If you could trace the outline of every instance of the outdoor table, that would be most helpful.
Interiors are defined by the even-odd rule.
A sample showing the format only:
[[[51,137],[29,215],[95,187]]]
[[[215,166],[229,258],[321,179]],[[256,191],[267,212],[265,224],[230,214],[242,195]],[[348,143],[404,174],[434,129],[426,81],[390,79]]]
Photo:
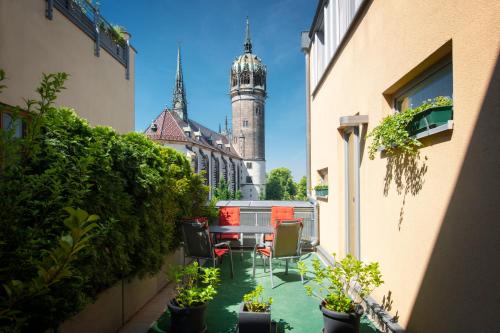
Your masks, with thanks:
[[[209,228],[210,233],[229,233],[252,234],[271,234],[275,231],[272,226],[268,226],[246,225],[230,226],[211,225]]]

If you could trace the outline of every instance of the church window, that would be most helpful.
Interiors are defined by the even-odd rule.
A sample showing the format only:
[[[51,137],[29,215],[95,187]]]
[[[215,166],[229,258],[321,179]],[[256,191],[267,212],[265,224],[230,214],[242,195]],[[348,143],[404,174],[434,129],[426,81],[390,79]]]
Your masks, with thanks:
[[[248,127],[249,125],[248,120],[243,120],[243,127]]]
[[[235,71],[232,71],[231,79],[232,85],[232,86],[236,86],[237,84],[237,75]]]
[[[248,70],[244,70],[241,74],[241,76],[240,80],[241,84],[250,84],[250,74]]]
[[[248,184],[252,184],[253,183],[252,178],[251,176],[246,176],[246,183]]]
[[[252,162],[246,162],[246,165],[247,169],[252,169]]]
[[[254,83],[257,87],[258,84],[258,86],[262,86],[262,77],[260,73],[256,73],[255,75],[254,73]]]

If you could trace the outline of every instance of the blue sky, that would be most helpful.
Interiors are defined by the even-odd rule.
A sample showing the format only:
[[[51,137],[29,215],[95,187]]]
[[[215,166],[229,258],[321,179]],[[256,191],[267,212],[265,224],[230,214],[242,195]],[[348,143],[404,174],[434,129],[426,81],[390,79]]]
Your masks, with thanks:
[[[125,26],[132,35],[132,43],[138,51],[136,59],[135,104],[135,126],[137,131],[142,131],[162,110],[166,105],[170,106],[176,66],[177,43],[181,43],[184,78],[188,102],[188,116],[214,130],[223,122],[226,115],[231,116],[231,107],[229,95],[229,70],[234,58],[243,52],[245,17],[250,19],[253,52],[262,58],[268,69],[268,97],[266,105],[266,149],[267,171],[282,166],[290,168],[296,180],[305,174],[305,114],[304,57],[300,50],[300,32],[309,29],[316,5],[315,0],[256,0],[252,1],[230,0],[142,0],[100,0],[101,14],[111,23]]]

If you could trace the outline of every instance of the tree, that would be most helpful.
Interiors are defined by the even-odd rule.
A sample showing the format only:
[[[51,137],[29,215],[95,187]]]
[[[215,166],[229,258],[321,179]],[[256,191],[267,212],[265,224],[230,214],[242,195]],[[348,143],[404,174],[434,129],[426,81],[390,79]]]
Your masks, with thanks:
[[[268,176],[268,181],[266,187],[266,200],[293,200],[296,194],[296,185],[293,179],[291,171],[286,168],[282,167],[271,170]]]
[[[297,193],[295,199],[298,200],[304,201],[307,200],[307,180],[306,176],[303,176],[297,184]]]

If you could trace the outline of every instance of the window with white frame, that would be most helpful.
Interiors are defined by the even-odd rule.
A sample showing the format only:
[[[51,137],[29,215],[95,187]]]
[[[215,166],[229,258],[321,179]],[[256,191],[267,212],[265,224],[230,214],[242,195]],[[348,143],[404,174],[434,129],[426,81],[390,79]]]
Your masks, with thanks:
[[[409,108],[414,108],[419,106],[426,100],[441,96],[453,98],[453,82],[452,63],[450,58],[447,58],[431,68],[405,86],[396,96],[394,103],[395,111],[403,111]]]

